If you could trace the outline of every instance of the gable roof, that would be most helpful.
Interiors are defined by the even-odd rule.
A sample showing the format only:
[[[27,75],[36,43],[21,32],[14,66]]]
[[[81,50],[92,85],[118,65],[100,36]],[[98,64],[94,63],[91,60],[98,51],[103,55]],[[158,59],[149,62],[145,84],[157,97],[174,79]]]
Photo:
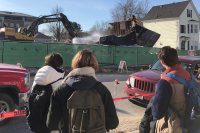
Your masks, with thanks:
[[[190,2],[191,1],[185,1],[181,2],[173,3],[169,4],[156,6],[152,7],[150,11],[148,13],[144,18],[143,20],[150,20],[157,19],[170,18],[179,17],[184,10]]]
[[[4,11],[0,11],[0,15],[5,16],[15,16],[24,17],[28,17],[37,18],[34,16],[22,13],[14,12]]]

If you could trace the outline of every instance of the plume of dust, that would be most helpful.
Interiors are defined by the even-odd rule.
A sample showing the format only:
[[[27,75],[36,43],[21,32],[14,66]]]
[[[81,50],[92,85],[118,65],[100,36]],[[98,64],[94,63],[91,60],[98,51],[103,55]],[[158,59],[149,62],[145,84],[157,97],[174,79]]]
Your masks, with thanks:
[[[77,37],[73,38],[72,43],[75,44],[97,44],[95,43],[99,42],[99,40],[102,35],[99,33],[95,32],[93,33],[89,36],[83,37]]]

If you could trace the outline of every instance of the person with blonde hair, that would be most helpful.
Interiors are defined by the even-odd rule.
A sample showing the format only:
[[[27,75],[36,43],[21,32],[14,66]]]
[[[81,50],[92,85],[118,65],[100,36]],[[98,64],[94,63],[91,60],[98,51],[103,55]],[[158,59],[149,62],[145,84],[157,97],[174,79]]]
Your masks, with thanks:
[[[78,52],[74,57],[71,65],[72,71],[66,76],[62,85],[53,94],[51,98],[50,108],[48,114],[47,125],[50,130],[55,130],[59,128],[62,133],[71,133],[69,115],[68,103],[69,99],[74,92],[78,90],[80,91],[83,90],[96,90],[98,93],[101,99],[104,106],[105,122],[105,131],[109,131],[111,129],[115,129],[118,125],[119,121],[117,115],[114,103],[111,94],[107,88],[100,82],[96,79],[95,73],[98,69],[98,63],[94,54],[90,51],[85,49]],[[82,99],[79,103],[82,103],[86,98],[79,98]],[[94,100],[95,102],[95,97]]]

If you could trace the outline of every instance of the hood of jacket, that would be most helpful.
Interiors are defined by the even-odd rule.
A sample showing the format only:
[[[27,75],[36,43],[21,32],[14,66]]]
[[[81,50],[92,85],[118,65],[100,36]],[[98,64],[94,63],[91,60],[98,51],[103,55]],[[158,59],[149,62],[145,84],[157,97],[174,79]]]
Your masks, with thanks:
[[[64,71],[62,72],[56,70],[50,66],[46,65],[48,66],[45,66],[39,69],[36,74],[34,80],[35,84],[44,85],[50,84],[51,83],[59,79],[64,77]]]
[[[64,80],[64,82],[70,86],[72,88],[76,90],[89,89],[93,89],[93,87],[99,82],[96,80],[95,71],[92,67],[82,67],[84,68],[80,68],[74,69],[68,74]]]

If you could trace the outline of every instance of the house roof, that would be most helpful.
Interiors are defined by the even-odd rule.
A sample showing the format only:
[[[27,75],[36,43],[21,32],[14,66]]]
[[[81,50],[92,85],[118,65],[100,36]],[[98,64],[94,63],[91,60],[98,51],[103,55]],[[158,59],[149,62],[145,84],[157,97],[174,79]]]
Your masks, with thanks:
[[[34,37],[34,38],[41,39],[51,39],[51,37],[43,34],[44,33],[38,32]]]
[[[4,11],[0,11],[0,15],[7,16],[13,16],[26,17],[30,17],[37,18],[34,16],[22,13],[14,12]]]
[[[144,18],[143,20],[150,20],[157,19],[170,18],[179,17],[185,8],[186,8],[190,1],[181,1],[183,2],[178,2],[164,5],[160,5],[152,7],[150,11],[148,13]]]

